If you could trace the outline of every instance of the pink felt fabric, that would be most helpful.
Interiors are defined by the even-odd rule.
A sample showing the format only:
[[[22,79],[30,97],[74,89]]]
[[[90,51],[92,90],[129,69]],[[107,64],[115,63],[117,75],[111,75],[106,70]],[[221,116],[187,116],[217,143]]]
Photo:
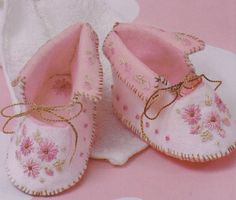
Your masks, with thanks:
[[[231,148],[235,148],[236,138],[235,132],[236,127],[229,110],[219,97],[210,86],[212,83],[204,79],[197,81],[191,81],[182,85],[186,88],[184,92],[188,94],[181,97],[177,94],[179,98],[169,90],[159,92],[157,88],[164,89],[184,81],[186,76],[190,79],[197,78],[194,74],[195,66],[193,66],[187,57],[190,54],[203,49],[204,43],[197,38],[182,34],[168,32],[159,29],[138,24],[124,24],[122,23],[115,26],[113,30],[106,39],[104,47],[104,53],[112,64],[113,80],[114,80],[113,91],[113,107],[117,116],[127,128],[128,127],[154,148],[178,159],[204,162],[222,157],[229,154]],[[167,85],[156,79],[167,80]],[[179,92],[183,95],[182,87]],[[124,64],[119,61],[123,59]],[[149,103],[145,104],[147,98]],[[143,111],[146,106],[147,111]],[[160,115],[157,114],[161,111]]]
[[[92,160],[89,164],[88,170],[84,179],[75,189],[58,197],[50,198],[32,198],[36,200],[48,199],[53,200],[76,200],[80,198],[84,200],[91,200],[95,199],[110,200],[126,196],[134,196],[149,200],[163,199],[168,200],[197,200],[202,199],[227,200],[236,198],[235,185],[235,180],[236,154],[232,155],[233,158],[225,158],[223,162],[219,161],[205,165],[182,164],[178,162],[168,159],[164,156],[150,149],[131,160],[125,167],[114,167],[104,161],[96,161]],[[139,22],[152,24],[166,29],[183,31],[197,34],[208,43],[236,52],[236,43],[235,25],[236,11],[235,13],[236,0],[231,0],[227,1],[223,0],[201,0],[197,1],[191,0],[178,0],[174,1],[158,0],[139,0],[141,7],[141,13],[137,20]],[[0,86],[3,93],[1,97],[0,106],[2,107],[8,105],[10,100],[6,85],[3,76],[2,70],[0,70]],[[0,116],[0,122],[2,125],[2,119]]]
[[[22,70],[17,79],[12,82],[15,91],[19,92],[17,96],[19,104],[13,107],[23,107],[19,113],[23,113],[25,106],[26,114],[24,117],[12,118],[8,117],[6,109],[7,119],[13,119],[18,122],[13,131],[15,132],[11,139],[7,156],[7,170],[11,181],[19,189],[29,194],[43,196],[53,195],[63,191],[71,187],[81,179],[87,167],[88,158],[89,158],[94,137],[95,115],[95,100],[100,97],[102,88],[100,84],[102,81],[100,61],[99,61],[97,45],[97,36],[89,24],[74,24],[48,42],[39,49]],[[89,62],[92,55],[93,63]],[[93,69],[93,73],[89,72]]]
[[[79,196],[83,200],[99,199],[106,200],[112,200],[119,197],[130,196],[134,196],[149,200],[157,200],[157,194],[159,199],[171,200],[175,199],[184,200],[212,199],[216,200],[229,199],[236,197],[234,184],[235,180],[236,152],[233,154],[231,158],[225,158],[221,161],[210,163],[206,165],[177,162],[171,159],[166,159],[166,157],[150,149],[132,159],[125,167],[114,167],[104,161],[98,161],[92,160],[90,161],[86,175],[81,183],[75,188],[57,197],[43,198],[32,198],[36,200],[48,199],[53,200],[77,200]],[[0,75],[0,82],[1,88],[4,88],[4,99],[0,102],[2,106],[7,104],[10,100],[6,88],[2,72]]]
[[[197,35],[209,44],[215,46],[236,52],[236,33],[235,35],[236,25],[235,21],[236,17],[236,0],[226,0],[228,1],[220,0],[200,0],[196,1],[192,0],[177,0],[173,1],[159,0],[137,0],[141,6],[140,14],[136,20],[136,22],[142,23],[146,23],[151,25],[155,25],[162,28],[166,30],[174,30],[188,33]]]

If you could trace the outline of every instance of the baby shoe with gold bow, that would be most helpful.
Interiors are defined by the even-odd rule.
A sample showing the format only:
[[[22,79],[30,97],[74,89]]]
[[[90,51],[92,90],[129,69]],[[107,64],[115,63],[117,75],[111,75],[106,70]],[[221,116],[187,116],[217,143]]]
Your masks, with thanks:
[[[8,123],[13,120],[17,122],[9,148],[7,159],[7,164],[8,174],[13,184],[19,189],[28,194],[42,196],[48,196],[57,194],[73,186],[79,181],[85,172],[90,154],[90,150],[94,135],[95,123],[96,102],[101,98],[102,88],[102,68],[98,56],[98,39],[96,34],[89,24],[75,24],[64,31],[39,49],[26,65],[19,75],[17,79],[12,82],[12,87],[18,87],[19,94],[16,94],[20,103],[13,104],[3,109],[1,113],[7,120],[2,130],[6,133],[13,133],[9,129]],[[14,108],[17,112],[12,115],[7,113],[9,108]]]
[[[216,81],[209,79],[205,74],[197,75],[187,56],[204,48],[204,42],[193,36],[180,33],[167,32],[157,28],[132,24],[116,24],[105,40],[103,49],[112,66],[114,84],[113,87],[113,104],[114,112],[122,122],[124,124],[154,148],[168,155],[182,160],[186,160],[196,162],[203,162],[220,158],[228,154],[235,149],[236,141],[236,126],[232,118],[229,110],[215,91],[220,85],[222,81]]]

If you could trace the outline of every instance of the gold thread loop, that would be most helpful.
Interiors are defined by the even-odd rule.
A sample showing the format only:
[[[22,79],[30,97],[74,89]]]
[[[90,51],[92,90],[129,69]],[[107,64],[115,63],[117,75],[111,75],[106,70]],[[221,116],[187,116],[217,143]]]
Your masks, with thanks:
[[[51,106],[39,105],[38,105],[34,103],[18,103],[14,104],[4,107],[1,111],[1,115],[7,119],[2,128],[4,134],[11,134],[15,132],[13,131],[7,131],[5,130],[7,126],[13,119],[18,118],[25,116],[26,116],[35,112],[38,113],[41,119],[50,122],[63,122],[68,124],[72,129],[75,135],[75,144],[74,151],[70,160],[70,162],[71,162],[76,152],[78,140],[78,133],[75,127],[71,121],[72,120],[79,116],[83,109],[83,104],[77,100],[76,101],[68,105]],[[67,110],[68,108],[72,108],[78,105],[80,106],[80,110],[75,114],[73,116],[67,117],[60,114],[58,112]],[[5,113],[9,108],[12,108],[17,106],[27,106],[29,110],[24,111],[14,114],[10,115]],[[46,117],[45,118],[44,114],[48,114],[54,117],[55,117],[55,119]]]
[[[199,75],[193,74],[195,73],[191,73],[186,76],[184,80],[172,86],[168,87],[160,88],[156,87],[157,89],[148,99],[144,107],[143,113],[141,114],[140,121],[140,126],[142,135],[144,138],[148,138],[146,134],[145,135],[143,125],[143,121],[144,115],[147,119],[152,120],[154,120],[160,115],[162,111],[174,103],[179,97],[183,97],[185,95],[181,94],[182,90],[183,89],[190,90],[194,90],[203,80],[203,78],[208,81],[212,83],[217,83],[217,85],[215,88],[216,91],[219,88],[222,83],[222,81],[214,80],[212,80],[207,77],[203,74]],[[165,92],[164,93],[168,92],[172,94],[173,94],[174,98],[169,102],[159,109],[156,114],[152,117],[147,114],[148,111],[154,103],[158,101],[158,97],[162,96],[161,95],[161,92]]]

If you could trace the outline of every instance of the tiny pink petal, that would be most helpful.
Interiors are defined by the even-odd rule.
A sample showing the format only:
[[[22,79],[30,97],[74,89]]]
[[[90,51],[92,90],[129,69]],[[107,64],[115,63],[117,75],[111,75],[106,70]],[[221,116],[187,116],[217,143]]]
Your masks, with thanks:
[[[53,176],[54,174],[53,170],[50,169],[46,167],[45,169],[45,173],[49,176]]]
[[[32,159],[28,160],[23,166],[24,170],[24,173],[28,175],[29,177],[36,178],[40,173],[40,168],[39,163],[38,163]]]
[[[212,112],[208,114],[205,120],[205,126],[210,129],[212,130],[216,130],[220,129],[221,123],[220,117],[218,113],[216,112]]]
[[[222,121],[224,125],[229,127],[230,125],[231,127],[231,123],[229,119],[228,118],[224,118]]]
[[[190,133],[193,134],[199,134],[200,128],[202,128],[198,125],[194,126],[192,126],[191,129]]]
[[[219,110],[224,113],[225,111],[226,113],[227,109],[221,98],[217,95],[215,95],[215,102]]]

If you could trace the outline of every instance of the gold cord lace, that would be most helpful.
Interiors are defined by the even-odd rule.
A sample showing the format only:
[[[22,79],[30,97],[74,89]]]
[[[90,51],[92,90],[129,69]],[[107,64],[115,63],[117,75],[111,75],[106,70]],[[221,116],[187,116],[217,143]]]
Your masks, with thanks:
[[[157,85],[157,89],[148,99],[145,105],[143,113],[141,115],[140,119],[140,123],[141,133],[144,138],[148,138],[144,131],[143,122],[145,121],[143,120],[144,116],[150,120],[155,120],[160,114],[163,110],[173,104],[179,97],[184,97],[181,93],[182,89],[191,90],[195,89],[202,81],[203,78],[208,81],[212,83],[217,83],[217,85],[215,88],[216,91],[219,88],[222,83],[222,81],[208,79],[204,74],[198,75],[191,73],[186,76],[184,80],[175,85],[168,87],[159,88]],[[173,99],[158,110],[157,111],[156,115],[152,116],[149,116],[147,112],[154,103],[158,101],[158,97],[162,96],[160,95],[161,92],[174,94],[173,95]]]
[[[1,110],[1,115],[6,118],[7,118],[7,120],[3,126],[3,133],[7,134],[11,134],[15,132],[13,131],[7,131],[5,130],[10,121],[14,119],[29,115],[35,113],[39,114],[40,118],[43,120],[50,122],[63,122],[68,124],[72,129],[75,135],[75,144],[74,151],[70,160],[70,162],[71,162],[76,152],[77,145],[78,141],[78,133],[75,127],[71,121],[75,118],[79,116],[83,109],[83,107],[82,103],[77,100],[77,101],[72,103],[68,105],[53,106],[39,105],[38,105],[34,103],[27,103],[29,102],[23,103],[18,103],[10,105],[5,107]],[[67,109],[71,109],[79,104],[80,108],[80,109],[77,113],[70,117],[67,117],[60,114],[59,111],[66,111]],[[13,108],[17,106],[26,106],[29,108],[25,111],[10,115],[5,113],[9,108]],[[45,114],[48,114],[56,118],[51,118],[45,117]]]

